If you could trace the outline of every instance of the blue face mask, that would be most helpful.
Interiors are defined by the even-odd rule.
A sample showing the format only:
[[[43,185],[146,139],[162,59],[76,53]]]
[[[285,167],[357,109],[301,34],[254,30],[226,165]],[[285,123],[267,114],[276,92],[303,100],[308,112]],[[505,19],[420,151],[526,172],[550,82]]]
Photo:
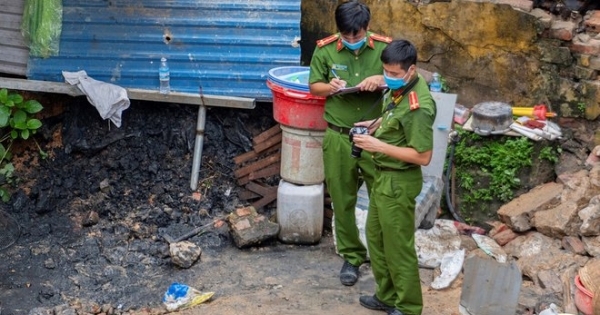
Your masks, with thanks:
[[[410,73],[408,71],[403,78],[399,78],[389,77],[384,70],[384,79],[387,85],[391,90],[395,90],[399,89],[403,87],[407,84],[405,77]]]
[[[363,46],[366,41],[366,37],[363,38],[363,39],[354,43],[350,43],[343,39],[342,38],[342,42],[347,48],[351,50],[355,50],[359,49]]]

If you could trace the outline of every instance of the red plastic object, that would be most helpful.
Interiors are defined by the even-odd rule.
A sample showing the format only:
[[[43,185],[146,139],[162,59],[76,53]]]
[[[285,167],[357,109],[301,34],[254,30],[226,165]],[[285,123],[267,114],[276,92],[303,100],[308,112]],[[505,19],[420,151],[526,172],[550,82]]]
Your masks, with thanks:
[[[586,289],[581,282],[579,275],[576,275],[575,280],[576,289],[575,292],[575,304],[579,311],[586,315],[593,315],[593,308],[592,304],[593,296],[592,292]]]
[[[275,121],[283,125],[295,128],[313,130],[326,130],[327,124],[323,118],[325,101],[325,97],[315,96],[307,92],[299,91],[285,88],[267,79],[267,86],[270,88],[273,95],[273,113]]]

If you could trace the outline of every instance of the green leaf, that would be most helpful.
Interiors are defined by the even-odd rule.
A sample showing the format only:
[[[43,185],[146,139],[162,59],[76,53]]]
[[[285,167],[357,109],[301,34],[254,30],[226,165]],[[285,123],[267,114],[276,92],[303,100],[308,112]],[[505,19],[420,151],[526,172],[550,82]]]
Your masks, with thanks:
[[[27,129],[31,130],[35,130],[41,127],[42,125],[41,121],[37,119],[29,119],[27,122]]]
[[[34,100],[30,100],[25,102],[23,107],[22,108],[28,113],[32,114],[40,112],[43,108],[43,107],[38,101]]]
[[[29,139],[30,133],[28,129],[23,129],[25,130],[21,130],[21,138],[25,140]]]
[[[9,95],[9,100],[12,100],[15,105],[18,105],[23,103],[23,98],[20,94],[12,93],[10,94]]]
[[[8,90],[4,88],[3,88],[1,89],[0,90],[0,102],[1,104],[5,104],[7,102],[8,98]]]
[[[6,153],[6,149],[5,149],[4,145],[0,144],[0,159],[4,158]]]
[[[18,135],[18,131],[16,129],[12,129],[10,134],[12,139],[17,139]]]
[[[15,111],[13,116],[11,125],[13,128],[20,129],[20,130],[27,129],[27,114],[22,110],[19,110]]]
[[[0,188],[0,198],[1,198],[3,202],[7,203],[10,199],[10,195],[8,191],[4,188]]]
[[[0,128],[8,126],[8,124],[10,117],[11,113],[11,109],[9,107],[2,105],[0,105]]]

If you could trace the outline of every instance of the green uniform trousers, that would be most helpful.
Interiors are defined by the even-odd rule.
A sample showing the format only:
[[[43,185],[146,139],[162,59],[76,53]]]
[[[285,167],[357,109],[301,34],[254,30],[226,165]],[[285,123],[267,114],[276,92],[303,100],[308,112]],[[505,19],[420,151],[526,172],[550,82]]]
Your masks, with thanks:
[[[423,305],[417,255],[415,248],[415,199],[422,189],[422,174],[420,166],[409,170],[397,171],[378,171],[370,196],[366,228],[366,233],[371,265],[377,286],[375,294],[379,300],[389,305],[393,305],[406,315],[422,314]]]
[[[322,146],[323,150],[324,170],[326,186],[333,205],[336,243],[339,254],[343,256],[346,261],[355,266],[362,264],[366,259],[367,249],[360,241],[359,233],[356,223],[355,210],[357,198],[357,192],[364,179],[369,191],[371,187],[375,170],[370,153],[363,151],[360,158],[352,158],[351,153],[351,145],[348,134],[337,132],[327,128],[324,137]]]

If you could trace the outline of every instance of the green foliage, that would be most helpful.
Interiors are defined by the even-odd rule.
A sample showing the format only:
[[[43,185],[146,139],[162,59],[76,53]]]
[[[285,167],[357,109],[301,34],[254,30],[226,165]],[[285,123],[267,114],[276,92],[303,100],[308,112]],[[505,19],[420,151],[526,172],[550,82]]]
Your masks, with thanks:
[[[0,89],[0,189],[0,199],[6,203],[10,197],[7,186],[15,183],[14,173],[14,165],[10,162],[12,157],[11,148],[15,140],[19,139],[28,140],[42,125],[41,121],[33,117],[44,108],[38,101],[32,100],[25,101],[23,97],[17,93],[10,92],[6,89]],[[42,157],[44,159],[47,155],[35,142]]]
[[[440,79],[442,88],[442,92],[446,92],[445,93],[449,92],[450,89],[449,88],[447,84],[447,82],[444,76],[440,75]]]
[[[585,114],[586,108],[587,106],[585,102],[578,102],[577,107],[581,114]]]
[[[459,129],[460,140],[455,149],[454,163],[459,184],[464,190],[470,192],[467,196],[461,196],[462,200],[468,203],[475,203],[483,201],[499,200],[504,202],[512,199],[514,190],[520,187],[519,170],[532,165],[531,157],[533,146],[525,137],[484,137]]]
[[[539,154],[539,158],[542,160],[546,160],[551,162],[554,164],[558,162],[560,154],[561,154],[562,150],[560,147],[555,147],[549,146],[541,149]]]

